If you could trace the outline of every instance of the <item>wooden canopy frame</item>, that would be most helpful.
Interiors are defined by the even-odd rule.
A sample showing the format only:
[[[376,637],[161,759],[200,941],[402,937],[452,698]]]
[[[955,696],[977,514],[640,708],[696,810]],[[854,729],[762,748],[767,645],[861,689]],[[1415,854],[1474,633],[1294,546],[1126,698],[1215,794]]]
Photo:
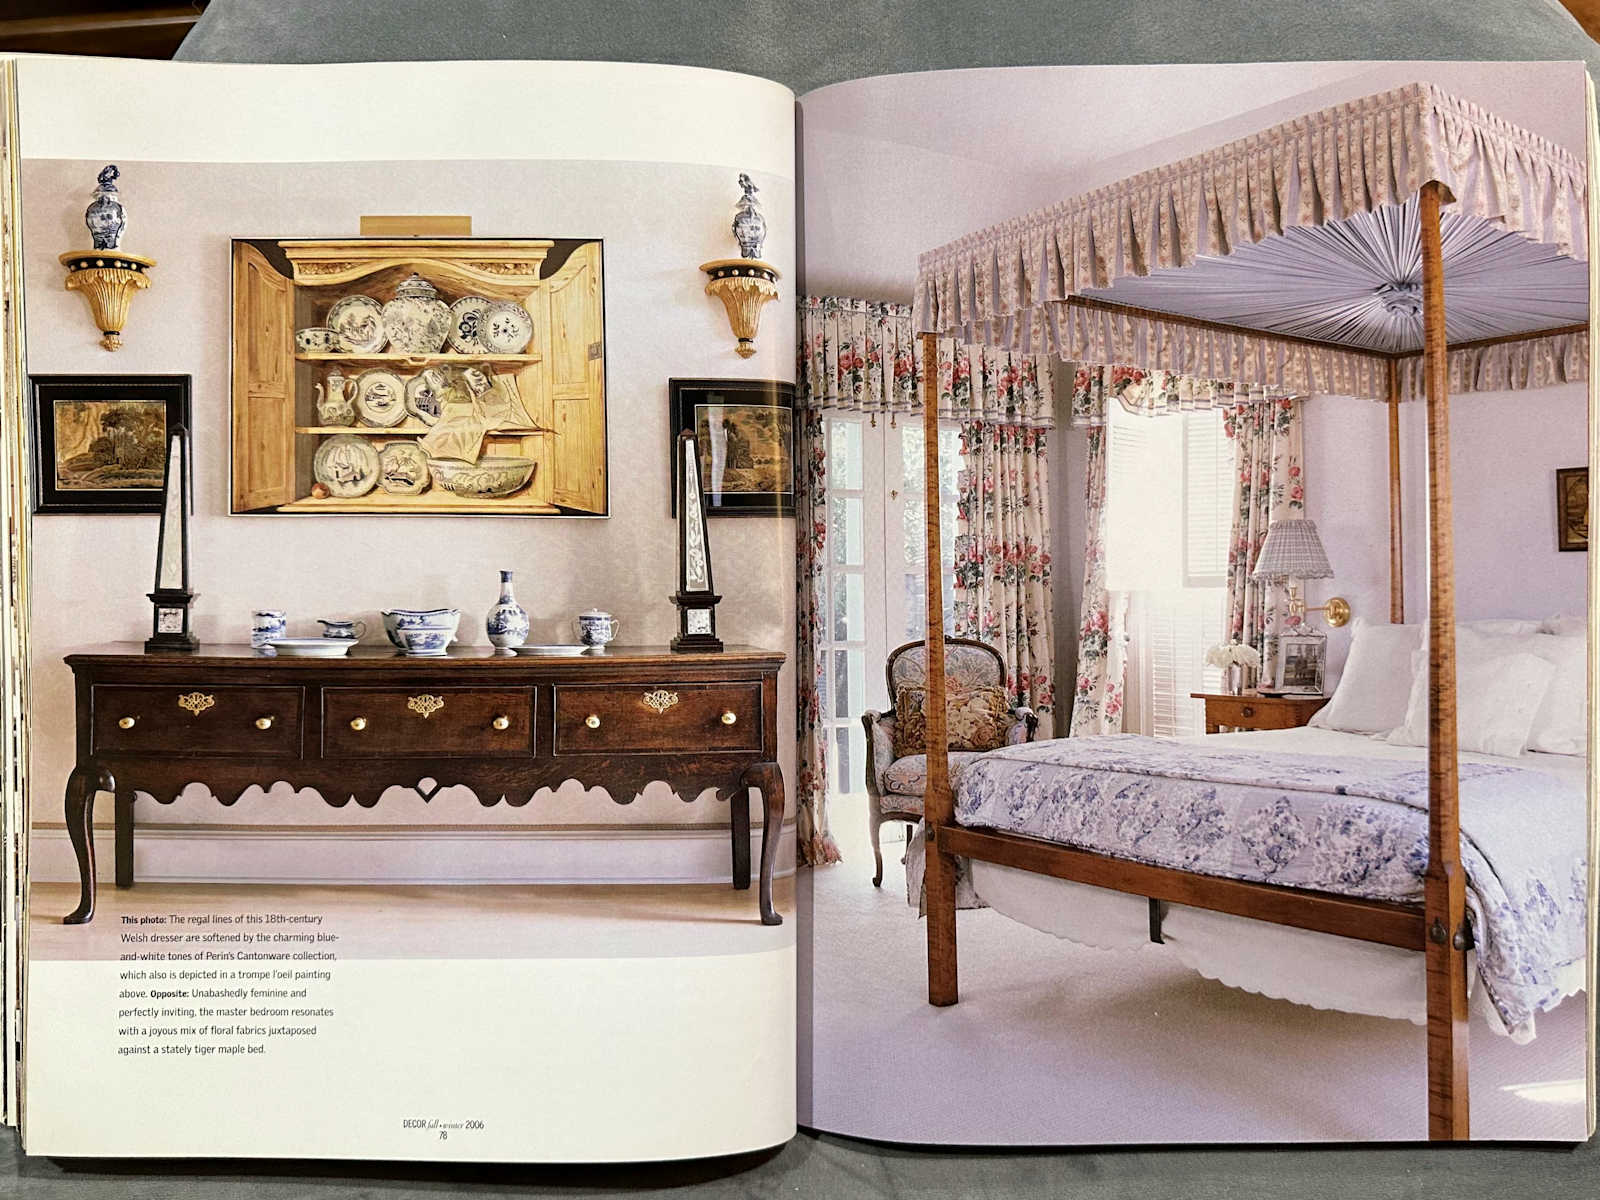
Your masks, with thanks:
[[[1390,621],[1405,619],[1399,441],[1400,361],[1421,355],[1425,381],[1429,555],[1429,856],[1421,905],[1367,900],[1151,866],[993,829],[957,825],[948,769],[938,487],[936,335],[922,334],[925,465],[927,603],[926,856],[928,1002],[939,1007],[957,1003],[956,860],[962,856],[1107,889],[1423,952],[1426,978],[1428,1125],[1431,1140],[1466,1140],[1470,1132],[1468,1100],[1468,955],[1473,939],[1466,915],[1464,871],[1460,860],[1453,527],[1450,463],[1447,354],[1449,350],[1593,329],[1593,306],[1589,323],[1451,346],[1446,343],[1441,208],[1454,199],[1444,184],[1434,179],[1420,186],[1423,328],[1422,350],[1387,357],[1390,569]],[[1226,331],[1242,330],[1166,313],[1156,313],[1074,296],[1068,302]],[[1307,342],[1251,330],[1251,337]],[[1348,350],[1335,342],[1314,342],[1321,347]]]

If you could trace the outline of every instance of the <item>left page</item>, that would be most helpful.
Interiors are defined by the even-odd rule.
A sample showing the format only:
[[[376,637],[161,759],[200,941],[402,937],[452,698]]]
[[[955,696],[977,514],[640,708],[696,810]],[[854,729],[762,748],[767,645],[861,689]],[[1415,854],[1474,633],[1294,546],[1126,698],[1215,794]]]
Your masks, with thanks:
[[[793,311],[793,96],[773,83],[705,70],[564,62],[256,67],[36,58],[17,63],[19,182],[34,483],[28,641],[31,810],[23,1096],[24,1146],[35,1155],[602,1161],[717,1155],[782,1144],[795,1130],[793,830],[782,781],[793,774],[793,531],[770,484],[794,360],[792,321],[778,319],[739,343],[707,266],[741,256],[729,224],[757,197],[776,312]],[[694,431],[716,486],[679,492],[680,428]],[[766,499],[745,519],[679,523],[678,509],[720,516],[739,490]]]

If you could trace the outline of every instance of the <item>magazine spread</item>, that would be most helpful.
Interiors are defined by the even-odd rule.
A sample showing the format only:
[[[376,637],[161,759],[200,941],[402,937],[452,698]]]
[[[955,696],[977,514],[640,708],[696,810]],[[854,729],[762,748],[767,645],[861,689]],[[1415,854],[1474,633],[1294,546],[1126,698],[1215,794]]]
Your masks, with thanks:
[[[972,1145],[1586,1139],[1595,1124],[1589,935],[1595,915],[1589,600],[1592,90],[1581,63],[1364,62],[994,69],[872,77],[800,95],[752,76],[674,67],[568,62],[225,66],[33,57],[7,63],[0,234],[8,266],[2,487],[12,530],[0,651],[8,742],[4,820],[21,918],[5,922],[7,1017],[20,1012],[7,1108],[30,1154],[606,1161],[708,1156],[780,1145],[801,1125],[875,1140]]]

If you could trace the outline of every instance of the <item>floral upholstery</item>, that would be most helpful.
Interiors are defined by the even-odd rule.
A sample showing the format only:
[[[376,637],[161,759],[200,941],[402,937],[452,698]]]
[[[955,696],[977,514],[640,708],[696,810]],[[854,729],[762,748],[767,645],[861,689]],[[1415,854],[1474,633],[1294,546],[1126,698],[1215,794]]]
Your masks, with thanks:
[[[869,711],[862,716],[868,739],[867,785],[869,796],[870,829],[876,869],[874,885],[882,884],[882,867],[879,828],[885,820],[912,819],[921,815],[927,780],[926,753],[895,754],[899,722],[894,708],[888,713]],[[946,696],[952,699],[959,693],[1005,688],[1005,672],[999,654],[986,644],[951,638],[946,641]],[[902,691],[912,688],[922,691],[926,680],[926,646],[919,642],[901,648],[892,655],[886,672],[891,702],[898,705]],[[996,745],[1020,745],[1033,740],[1039,717],[1027,707],[1005,709],[1002,690],[1001,727]],[[952,776],[987,751],[951,750],[948,756]]]
[[[1004,688],[991,686],[965,690],[947,689],[946,700],[947,745],[950,750],[979,751],[994,749],[1004,744],[1012,721],[1011,710]],[[927,743],[927,696],[925,687],[909,685],[900,689],[896,697],[896,719],[895,752],[897,757],[915,753]]]

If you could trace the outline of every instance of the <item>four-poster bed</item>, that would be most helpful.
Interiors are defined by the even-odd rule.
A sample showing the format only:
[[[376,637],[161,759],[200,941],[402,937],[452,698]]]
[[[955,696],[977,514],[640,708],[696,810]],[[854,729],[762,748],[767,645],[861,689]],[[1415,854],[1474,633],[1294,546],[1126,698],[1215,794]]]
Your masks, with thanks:
[[[946,754],[937,455],[927,460],[928,671],[925,899],[929,1003],[957,1003],[956,896],[958,860],[967,859],[1148,898],[1155,923],[1158,903],[1177,904],[1424,953],[1426,984],[1428,1126],[1431,1139],[1468,1138],[1467,1038],[1469,953],[1473,947],[1459,817],[1454,571],[1448,397],[1450,385],[1506,390],[1588,378],[1589,312],[1587,169],[1570,153],[1428,85],[1419,84],[1327,109],[977,233],[921,256],[915,301],[929,389],[935,386],[935,338],[951,334],[1081,362],[1114,363],[1306,392],[1367,397],[1388,406],[1390,622],[1404,622],[1399,432],[1401,403],[1420,392],[1426,404],[1428,550],[1426,863],[1419,902],[1382,900],[1164,866],[957,819]],[[923,405],[928,447],[937,447],[937,403],[929,393]]]

